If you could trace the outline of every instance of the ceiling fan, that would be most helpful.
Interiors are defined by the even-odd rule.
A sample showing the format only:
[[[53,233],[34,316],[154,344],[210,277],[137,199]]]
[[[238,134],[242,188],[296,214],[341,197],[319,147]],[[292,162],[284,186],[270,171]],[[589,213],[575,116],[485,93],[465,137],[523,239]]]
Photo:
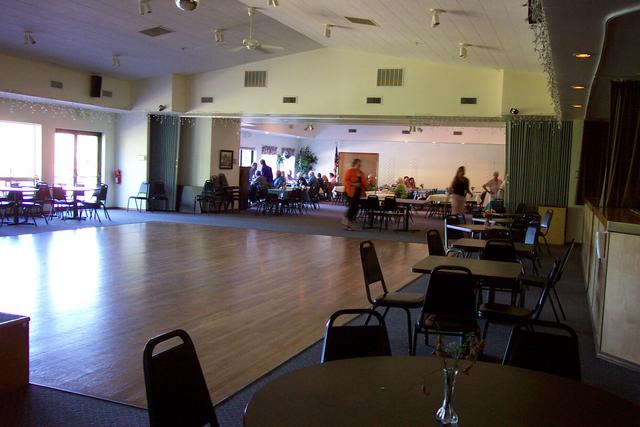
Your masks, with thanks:
[[[255,14],[255,7],[248,7],[249,23],[249,37],[242,40],[242,45],[231,50],[234,52],[238,52],[244,50],[244,49],[252,51],[259,51],[263,53],[270,53],[269,50],[283,50],[285,47],[263,44],[261,43],[252,36],[253,18]]]

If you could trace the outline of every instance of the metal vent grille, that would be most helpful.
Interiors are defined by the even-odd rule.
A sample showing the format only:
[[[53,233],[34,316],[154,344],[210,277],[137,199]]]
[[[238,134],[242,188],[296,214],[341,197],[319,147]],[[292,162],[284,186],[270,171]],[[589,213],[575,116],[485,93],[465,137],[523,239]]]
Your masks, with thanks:
[[[403,86],[403,69],[377,69],[377,86]]]
[[[460,103],[463,104],[477,104],[477,98],[473,97],[461,97],[460,99]]]
[[[352,17],[345,17],[348,21],[354,24],[377,26],[377,24],[373,21],[369,19],[364,18]]]
[[[213,103],[213,97],[201,97],[201,103]]]
[[[166,34],[174,32],[174,31],[165,27],[159,26],[151,28],[139,31],[140,33],[151,37],[155,37]]]
[[[453,135],[458,136],[464,135],[463,134],[463,132],[461,131],[453,131]]]
[[[113,97],[113,93],[112,91],[104,90],[102,92],[102,96],[104,97],[111,98]]]
[[[50,81],[50,87],[58,89],[63,89],[63,82],[57,81]]]
[[[366,103],[369,104],[381,104],[382,102],[382,98],[380,97],[367,97],[366,99]]]
[[[245,71],[245,76],[244,87],[266,87],[266,77],[267,71]]]
[[[403,130],[400,132],[404,135],[407,135],[411,133],[409,130]]]
[[[286,103],[293,104],[297,103],[297,97],[283,97],[283,101],[281,102]]]
[[[351,128],[349,130],[348,128],[348,133],[357,133],[357,129]]]

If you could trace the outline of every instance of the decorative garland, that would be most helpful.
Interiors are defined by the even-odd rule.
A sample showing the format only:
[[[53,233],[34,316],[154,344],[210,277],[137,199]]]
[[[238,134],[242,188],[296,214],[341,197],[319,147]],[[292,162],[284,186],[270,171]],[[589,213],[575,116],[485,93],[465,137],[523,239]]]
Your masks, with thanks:
[[[533,22],[530,26],[534,33],[534,50],[538,55],[540,61],[544,71],[547,76],[547,85],[550,97],[552,99],[556,120],[560,126],[562,119],[562,112],[559,97],[558,84],[553,64],[550,37],[549,38],[548,26],[542,3],[543,0],[531,0],[531,21]]]
[[[98,121],[112,123],[115,117],[115,113],[94,110],[90,109],[73,107],[59,104],[51,104],[0,97],[0,105],[7,106],[10,114],[25,113],[29,113],[33,115],[38,114],[43,114],[55,118],[73,120],[88,120],[94,122]]]

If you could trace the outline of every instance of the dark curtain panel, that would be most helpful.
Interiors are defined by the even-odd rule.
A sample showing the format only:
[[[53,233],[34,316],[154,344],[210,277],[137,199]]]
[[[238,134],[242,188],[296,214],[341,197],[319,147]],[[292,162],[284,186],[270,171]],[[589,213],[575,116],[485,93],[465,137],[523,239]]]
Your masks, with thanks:
[[[164,182],[166,195],[168,198],[167,209],[172,211],[176,209],[177,183],[177,174],[180,132],[180,118],[175,116],[163,115],[149,115],[150,135],[149,158],[149,181],[160,181]]]
[[[508,182],[506,189],[506,202],[508,211],[514,211],[519,203],[524,203],[528,210],[534,210],[539,205],[566,206],[568,193],[572,130],[572,122],[562,122],[560,128],[555,121],[524,119],[507,123],[507,135],[506,150],[507,162],[506,171]]]
[[[576,196],[576,204],[583,204],[585,198],[594,198],[599,199],[601,195],[602,185],[606,170],[606,161],[608,149],[608,122],[601,122],[585,121],[583,134],[580,170]]]
[[[611,109],[609,133],[609,144],[610,148],[603,188],[603,193],[601,197],[601,205],[608,207],[636,208],[640,207],[640,149],[637,145],[640,141],[640,81],[613,81],[611,87]]]

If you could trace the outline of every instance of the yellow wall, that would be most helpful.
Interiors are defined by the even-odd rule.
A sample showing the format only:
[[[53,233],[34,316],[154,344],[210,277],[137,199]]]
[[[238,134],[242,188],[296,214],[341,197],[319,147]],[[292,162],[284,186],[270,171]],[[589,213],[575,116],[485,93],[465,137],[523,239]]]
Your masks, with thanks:
[[[122,109],[130,109],[132,104],[131,85],[129,81],[103,76],[102,89],[112,91],[113,98],[90,98],[90,79],[91,73],[67,68],[51,64],[0,54],[0,92],[7,92],[49,99],[53,99],[103,107]],[[50,88],[50,80],[63,82],[63,89]]]
[[[501,70],[503,84],[502,89],[502,106],[501,111],[503,115],[509,114],[510,108],[517,108],[520,115],[554,115],[553,105],[547,87],[547,79],[545,75],[541,73],[532,73],[510,70]]]
[[[273,114],[375,115],[485,116],[494,117],[501,115],[502,95],[502,73],[498,70],[435,64],[420,60],[333,49],[316,50],[195,75],[192,78],[191,112]],[[376,87],[377,68],[404,68],[405,81],[403,87]],[[267,88],[244,88],[244,70],[267,70]],[[364,99],[369,96],[379,96],[383,98],[382,105],[367,105]],[[478,105],[460,105],[460,97],[478,97]],[[298,96],[298,104],[282,104],[282,96]],[[201,96],[214,96],[214,104],[199,104]]]

